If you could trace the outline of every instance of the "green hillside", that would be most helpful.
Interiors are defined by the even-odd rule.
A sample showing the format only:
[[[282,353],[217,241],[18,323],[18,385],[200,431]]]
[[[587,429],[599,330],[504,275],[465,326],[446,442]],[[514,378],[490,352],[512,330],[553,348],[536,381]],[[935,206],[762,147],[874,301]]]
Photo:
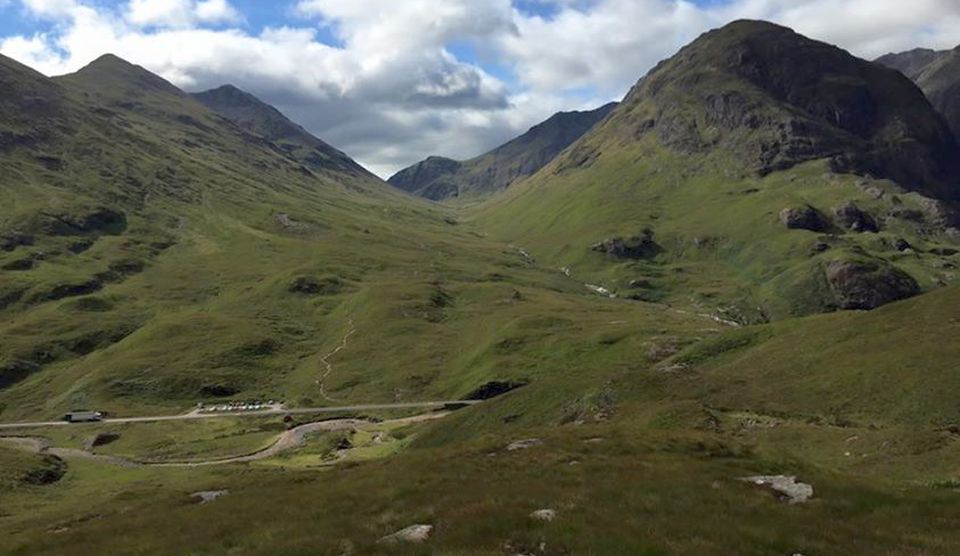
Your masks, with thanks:
[[[956,211],[948,201],[956,196],[954,157],[942,155],[957,146],[942,120],[905,77],[768,23],[739,22],[705,35],[644,77],[611,116],[540,172],[475,210],[475,221],[494,235],[522,246],[540,261],[565,270],[582,282],[600,285],[622,297],[695,306],[724,319],[747,323],[845,308],[869,308],[953,281],[958,238]],[[815,68],[781,73],[776,63],[793,56],[836,73],[821,73]],[[876,106],[868,113],[857,113],[856,99],[866,95]],[[846,114],[838,123],[824,114]]]
[[[26,415],[55,416],[72,407],[91,406],[136,413],[192,406],[199,398],[261,396],[324,405],[332,399],[369,401],[464,395],[491,379],[538,372],[497,367],[498,356],[481,357],[505,333],[494,323],[528,317],[536,323],[538,311],[510,311],[510,306],[590,306],[592,299],[561,277],[526,264],[517,253],[456,222],[454,216],[409,199],[368,174],[308,167],[266,138],[233,125],[152,74],[108,56],[76,74],[50,81],[8,61],[4,79],[28,83],[39,91],[20,95],[26,102],[41,91],[55,99],[22,133],[26,137],[2,154],[10,171],[2,182],[4,250],[0,256],[4,276],[0,407],[6,420]],[[362,355],[330,377],[323,396],[316,381],[325,367],[321,360],[354,327],[351,349]],[[45,128],[61,125],[67,130],[46,138]]]

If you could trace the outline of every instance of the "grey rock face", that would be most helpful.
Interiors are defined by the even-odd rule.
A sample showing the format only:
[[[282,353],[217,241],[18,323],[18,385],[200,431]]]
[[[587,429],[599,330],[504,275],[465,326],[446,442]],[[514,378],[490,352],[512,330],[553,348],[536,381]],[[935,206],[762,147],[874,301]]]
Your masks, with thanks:
[[[782,501],[791,504],[797,504],[806,502],[813,496],[814,492],[812,485],[800,482],[798,482],[796,476],[790,476],[779,475],[775,476],[755,476],[742,478],[741,480],[747,482],[766,487],[776,492]]]
[[[779,214],[779,219],[782,224],[789,229],[800,229],[818,232],[822,232],[827,231],[831,226],[823,214],[813,207],[809,205],[792,208],[785,208]]]
[[[834,213],[836,217],[837,223],[845,228],[855,232],[868,232],[875,233],[879,231],[878,225],[875,219],[868,213],[862,210],[855,204],[851,202],[834,209]]]
[[[591,248],[593,251],[605,253],[609,257],[621,259],[649,259],[655,257],[663,251],[663,248],[653,240],[653,232],[650,230],[645,230],[642,235],[627,238],[617,237],[608,239],[595,244]]]
[[[432,525],[422,524],[414,524],[389,535],[385,536],[378,540],[378,543],[385,544],[412,543],[422,543],[428,540],[434,528]]]
[[[826,269],[826,276],[835,296],[837,308],[849,310],[870,310],[891,302],[907,298],[920,293],[920,288],[917,282],[909,275],[888,263],[881,261],[862,262],[837,260],[830,263]]]

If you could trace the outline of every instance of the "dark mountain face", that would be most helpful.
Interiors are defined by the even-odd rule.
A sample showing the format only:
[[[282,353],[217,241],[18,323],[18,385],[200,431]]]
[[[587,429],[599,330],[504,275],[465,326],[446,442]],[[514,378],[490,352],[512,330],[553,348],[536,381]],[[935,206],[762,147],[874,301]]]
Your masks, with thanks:
[[[935,108],[942,113],[947,120],[956,137],[960,137],[960,48],[943,54],[923,70],[917,77],[917,83],[926,94]]]
[[[515,139],[481,156],[464,162],[460,162],[441,157],[431,157],[399,172],[387,181],[393,185],[407,192],[434,200],[442,200],[455,197],[474,197],[495,193],[504,189],[517,180],[535,173],[609,114],[617,104],[611,103],[592,111],[558,113]]]
[[[892,54],[879,58],[877,62],[899,70],[916,82],[926,95],[932,104],[946,119],[955,136],[960,138],[960,47],[950,51],[936,51],[920,49],[898,54]]]
[[[343,153],[311,134],[302,127],[290,120],[274,107],[263,102],[254,96],[231,85],[225,85],[218,88],[190,95],[205,106],[249,132],[259,135],[279,145],[292,156],[313,170],[333,169],[337,171],[369,175],[367,171]]]
[[[803,37],[792,30],[765,22],[740,21],[705,34],[659,66],[637,84],[608,122],[621,134],[636,137],[654,133],[663,145],[680,152],[728,151],[762,175],[809,160],[830,158],[836,171],[864,173],[886,177],[938,198],[956,198],[960,192],[960,164],[956,158],[957,144],[949,129],[918,88],[899,72],[857,58],[836,47]]]
[[[390,184],[400,189],[419,196],[438,201],[459,195],[459,186],[457,182],[457,175],[463,166],[461,162],[443,157],[432,156],[397,173],[388,180]]]

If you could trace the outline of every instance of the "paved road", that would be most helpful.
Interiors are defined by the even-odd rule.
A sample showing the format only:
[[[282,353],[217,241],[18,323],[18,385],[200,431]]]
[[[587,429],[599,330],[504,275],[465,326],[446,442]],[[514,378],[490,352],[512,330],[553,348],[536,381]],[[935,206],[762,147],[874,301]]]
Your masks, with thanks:
[[[390,425],[399,425],[429,421],[445,417],[450,412],[437,412],[375,423],[366,420],[352,419],[337,419],[304,424],[279,434],[270,446],[246,455],[218,457],[206,460],[178,461],[141,461],[121,456],[98,454],[88,450],[54,447],[49,439],[37,437],[0,437],[0,441],[26,451],[39,454],[50,454],[66,459],[78,458],[125,467],[151,466],[156,467],[196,467],[248,462],[269,458],[302,445],[306,440],[307,435],[314,432],[358,429],[365,426],[380,427]],[[336,453],[342,457],[342,450]]]
[[[353,411],[366,411],[396,409],[439,408],[453,404],[473,405],[481,402],[474,400],[456,400],[448,401],[411,402],[387,404],[367,404],[347,406],[311,408],[277,409],[269,409],[257,411],[247,411],[208,413],[199,413],[195,411],[185,414],[161,416],[134,417],[122,418],[111,418],[92,423],[69,423],[62,421],[0,423],[0,430],[45,427],[68,426],[81,426],[85,424],[116,424],[204,419],[216,418],[270,416],[275,415],[325,413],[333,413]]]

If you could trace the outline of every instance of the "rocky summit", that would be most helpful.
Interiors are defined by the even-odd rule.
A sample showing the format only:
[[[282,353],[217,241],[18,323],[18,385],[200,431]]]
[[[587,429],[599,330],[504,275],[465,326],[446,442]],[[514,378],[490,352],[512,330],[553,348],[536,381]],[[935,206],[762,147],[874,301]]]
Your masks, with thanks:
[[[839,48],[801,36],[792,30],[765,22],[739,21],[705,34],[660,65],[638,83],[628,95],[621,110],[622,133],[654,134],[663,144],[679,152],[698,152],[716,149],[733,154],[761,175],[790,168],[807,160],[828,159],[836,171],[864,173],[889,178],[933,196],[955,198],[960,177],[960,161],[950,154],[958,152],[957,142],[941,117],[904,75],[856,58]]]

